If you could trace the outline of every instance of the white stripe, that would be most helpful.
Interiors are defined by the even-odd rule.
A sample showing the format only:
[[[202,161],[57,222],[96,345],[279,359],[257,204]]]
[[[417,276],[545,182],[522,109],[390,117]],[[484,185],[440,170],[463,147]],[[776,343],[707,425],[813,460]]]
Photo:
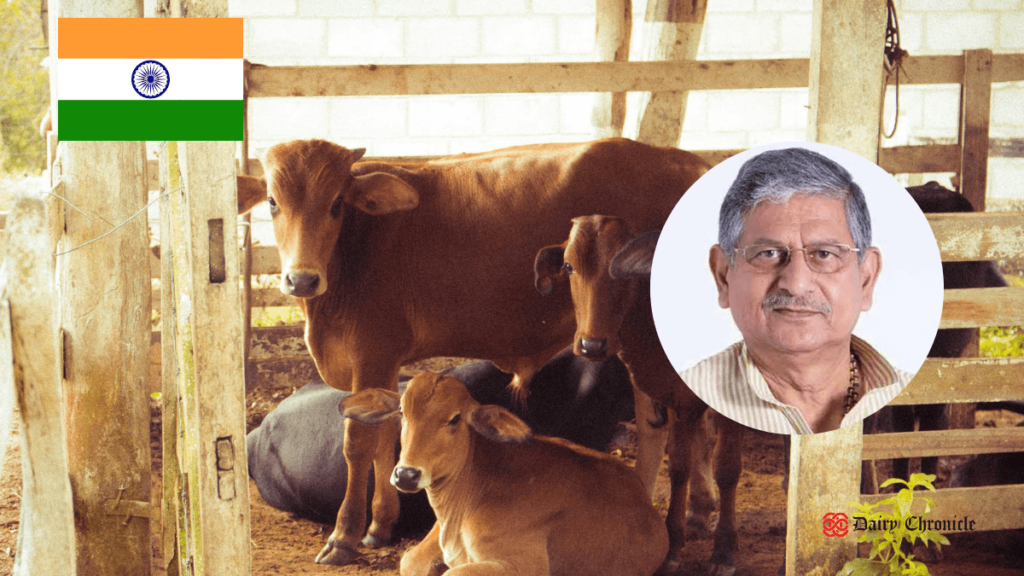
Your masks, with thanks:
[[[763,376],[749,358],[740,342],[680,373],[683,380],[697,396],[719,413],[749,427],[780,434],[811,433],[811,429],[797,408],[783,404],[772,396]],[[909,383],[913,375],[893,368],[879,352],[854,335],[851,344],[861,361],[861,373],[865,391],[860,400],[842,420],[842,426],[850,425],[881,409]]]
[[[58,64],[58,81],[57,92],[58,100],[145,100],[133,89],[132,78],[133,69],[146,59],[59,59]],[[243,85],[243,61],[239,59],[158,59],[168,70],[170,82],[166,92],[155,100],[241,100]]]

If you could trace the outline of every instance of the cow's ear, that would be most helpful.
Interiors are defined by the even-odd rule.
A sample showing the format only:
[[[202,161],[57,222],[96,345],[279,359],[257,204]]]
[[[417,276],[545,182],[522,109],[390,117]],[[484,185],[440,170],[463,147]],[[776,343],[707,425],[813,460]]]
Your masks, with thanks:
[[[400,415],[400,395],[391,391],[379,389],[369,389],[348,396],[339,402],[339,411],[343,416],[364,424],[378,424],[386,420]]]
[[[398,211],[410,210],[418,206],[419,195],[415,188],[400,178],[393,175],[381,172],[374,172],[360,176],[355,176],[351,185],[345,193],[345,201],[372,215],[383,215]]]
[[[547,296],[553,292],[556,284],[564,281],[566,277],[563,267],[566,243],[559,245],[548,246],[539,250],[535,259],[535,287],[542,295]]]
[[[241,175],[237,177],[237,189],[238,215],[243,215],[268,197],[266,179],[262,177],[256,177],[245,175]]]
[[[481,405],[476,407],[470,412],[468,422],[471,427],[483,436],[493,441],[507,443],[522,443],[532,438],[532,432],[529,426],[519,418],[504,408],[496,405]]]
[[[618,279],[627,278],[649,278],[655,249],[661,231],[653,231],[634,238],[621,248],[612,260],[609,266],[609,272],[612,278]]]

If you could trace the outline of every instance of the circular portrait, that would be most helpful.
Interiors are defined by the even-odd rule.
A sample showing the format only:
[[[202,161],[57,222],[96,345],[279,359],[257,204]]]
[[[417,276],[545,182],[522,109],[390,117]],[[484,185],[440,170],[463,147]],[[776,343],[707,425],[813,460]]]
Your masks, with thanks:
[[[774,433],[805,434],[830,431],[862,420],[896,397],[922,365],[937,333],[943,303],[943,276],[938,248],[927,219],[906,190],[889,174],[861,156],[834,146],[811,143],[776,143],[745,151],[714,167],[685,193],[670,215],[658,242],[651,271],[651,298],[657,332],[668,358],[690,388],[716,411],[747,426]]]

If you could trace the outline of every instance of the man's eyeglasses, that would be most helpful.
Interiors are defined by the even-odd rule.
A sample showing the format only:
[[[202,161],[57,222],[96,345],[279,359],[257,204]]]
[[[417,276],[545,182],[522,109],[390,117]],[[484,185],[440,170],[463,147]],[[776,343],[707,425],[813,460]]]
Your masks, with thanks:
[[[764,244],[754,244],[741,248],[735,248],[734,252],[739,253],[746,262],[759,270],[769,272],[780,270],[789,264],[792,252],[802,251],[807,265],[813,272],[827,274],[840,272],[855,258],[850,254],[861,250],[845,244],[820,243],[808,245],[802,248],[790,248],[784,245]]]

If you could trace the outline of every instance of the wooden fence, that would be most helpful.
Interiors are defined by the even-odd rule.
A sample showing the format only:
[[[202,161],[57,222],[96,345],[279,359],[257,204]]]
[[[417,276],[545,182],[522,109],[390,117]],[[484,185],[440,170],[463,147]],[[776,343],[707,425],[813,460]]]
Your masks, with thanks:
[[[201,517],[207,513],[246,526],[248,510],[238,417],[245,404],[238,391],[218,391],[240,366],[220,367],[203,350],[224,351],[229,363],[239,352],[227,340],[205,341],[200,326],[241,299],[235,281],[215,283],[207,273],[216,265],[228,280],[244,269],[229,247],[217,253],[214,246],[234,247],[234,231],[226,207],[234,186],[223,185],[224,167],[214,165],[226,155],[219,149],[208,163],[198,157],[181,163],[166,155],[148,168],[150,188],[171,191],[172,202],[163,218],[165,232],[177,227],[188,232],[180,243],[165,234],[164,273],[156,263],[152,277],[162,277],[166,297],[161,305],[167,339],[163,364],[168,384],[165,393],[165,464],[180,463],[180,471],[165,471],[165,482],[175,479],[163,503],[165,532],[165,558],[196,573],[248,573],[248,546],[222,540],[216,528]],[[271,67],[246,64],[247,97],[517,93],[724,90],[807,87],[810,83],[811,59],[695,61],[386,66]],[[959,56],[914,57],[905,61],[904,84],[959,84],[963,87],[961,140],[957,145],[898,147],[879,151],[879,163],[893,173],[958,172],[964,193],[977,207],[984,207],[991,83],[1024,80],[1024,54],[997,54],[978,49]],[[929,360],[897,403],[946,402],[963,403],[1023,398],[1024,359],[977,359]],[[944,261],[1024,257],[1024,213],[929,215]],[[861,459],[1024,450],[1024,434],[1015,430],[951,430],[864,438]],[[941,328],[1024,324],[1024,298],[1019,287],[946,291]],[[987,519],[983,529],[1024,527],[1024,486],[943,490],[935,496],[936,509],[965,510]],[[295,371],[312,367],[294,327],[254,330],[249,372],[271,380],[281,374],[293,385],[311,380]],[[281,271],[275,247],[253,248],[251,274],[273,274]],[[254,290],[246,307],[289,305],[289,300],[275,291]],[[44,531],[70,525],[64,518],[23,525],[28,543]],[[179,191],[174,178],[188,180],[191,172],[197,199],[209,199],[210,213]],[[43,430],[44,416],[23,410],[25,442],[32,430]],[[204,416],[201,406],[214,404],[228,412],[227,423]],[[16,337],[0,332],[0,360]],[[715,164],[736,151],[700,152]],[[260,174],[259,162],[250,160],[236,171]],[[13,345],[13,359],[6,365],[22,366],[24,351]],[[18,329],[14,294],[9,292],[13,332]],[[24,568],[33,573],[69,573],[64,569]],[[44,462],[27,450],[30,470]],[[23,216],[8,225],[13,229],[36,216]],[[53,264],[42,251],[33,257],[49,267]],[[50,159],[60,161],[51,137]],[[8,314],[0,303],[0,330]],[[55,353],[49,368],[60,367]],[[65,554],[75,546],[57,545]],[[40,377],[53,380],[58,371]],[[219,220],[221,235],[212,233]],[[216,176],[203,184],[203,174]]]

